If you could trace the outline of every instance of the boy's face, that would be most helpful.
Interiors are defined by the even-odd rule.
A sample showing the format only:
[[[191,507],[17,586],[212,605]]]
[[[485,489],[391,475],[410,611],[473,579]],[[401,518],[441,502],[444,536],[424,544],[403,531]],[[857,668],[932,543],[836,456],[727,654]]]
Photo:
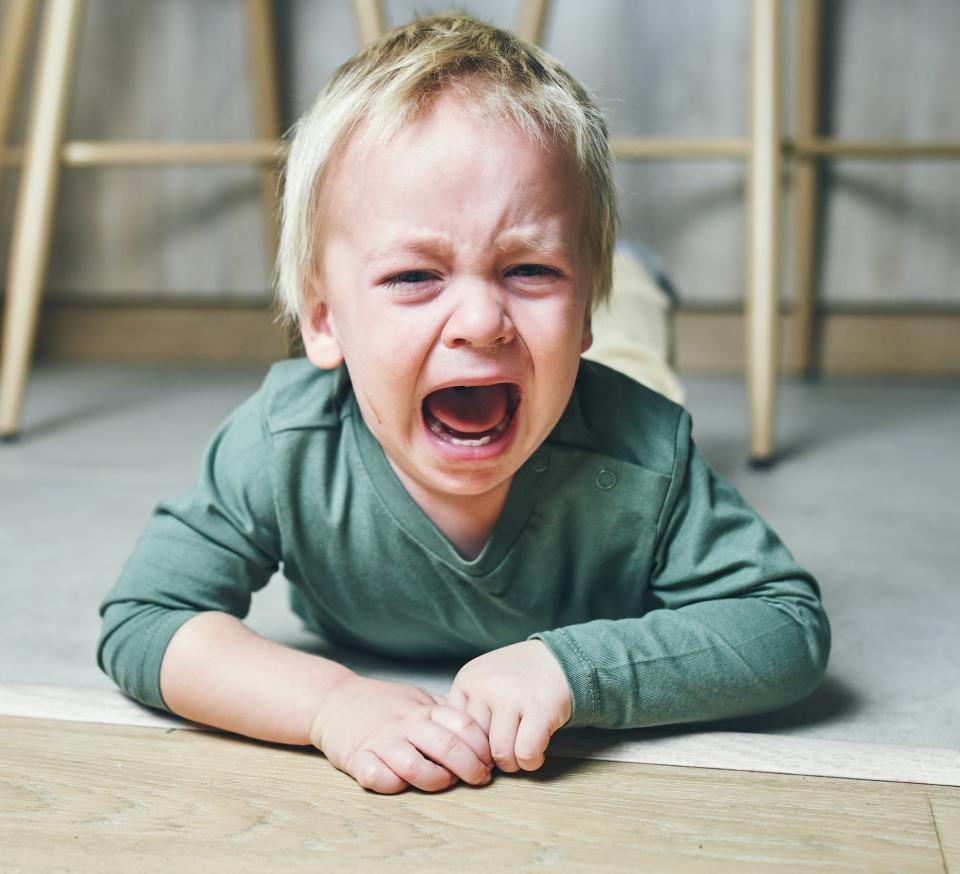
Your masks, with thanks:
[[[582,199],[574,166],[562,152],[535,145],[509,123],[473,118],[454,95],[441,95],[428,115],[405,126],[386,146],[350,144],[327,181],[324,196],[326,226],[322,262],[311,310],[302,319],[306,354],[319,367],[332,367],[345,359],[364,419],[406,488],[421,503],[506,493],[513,474],[548,436],[569,400],[582,351],[590,345],[588,302],[591,273],[584,232]]]

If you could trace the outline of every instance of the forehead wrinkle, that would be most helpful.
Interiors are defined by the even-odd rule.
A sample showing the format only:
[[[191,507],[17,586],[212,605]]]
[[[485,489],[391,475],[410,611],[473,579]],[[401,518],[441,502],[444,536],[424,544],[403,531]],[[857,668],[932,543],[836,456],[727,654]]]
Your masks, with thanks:
[[[400,255],[413,255],[428,254],[449,257],[454,249],[452,243],[447,235],[440,233],[425,231],[401,235],[381,245],[375,246],[365,252],[363,257],[367,260],[372,260]]]

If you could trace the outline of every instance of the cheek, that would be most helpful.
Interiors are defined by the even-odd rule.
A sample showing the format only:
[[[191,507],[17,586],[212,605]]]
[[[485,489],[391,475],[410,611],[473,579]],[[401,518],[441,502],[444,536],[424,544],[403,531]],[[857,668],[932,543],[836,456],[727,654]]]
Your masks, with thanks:
[[[409,331],[397,330],[380,322],[354,333],[344,347],[344,357],[356,391],[383,412],[389,409],[396,411],[409,406],[414,396],[418,377],[423,362],[423,351]]]
[[[568,358],[575,359],[579,357],[584,336],[584,326],[585,316],[582,307],[574,302],[564,306],[531,314],[527,329],[531,348],[538,347],[541,355],[548,356],[551,360],[559,362]]]

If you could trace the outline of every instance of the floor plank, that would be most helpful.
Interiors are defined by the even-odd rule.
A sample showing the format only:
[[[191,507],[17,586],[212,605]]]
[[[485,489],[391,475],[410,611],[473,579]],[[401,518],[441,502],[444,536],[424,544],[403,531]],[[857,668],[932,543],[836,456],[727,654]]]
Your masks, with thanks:
[[[437,796],[414,792],[385,798],[363,791],[310,750],[287,749],[211,733],[1,717],[0,726],[0,839],[6,872],[110,866],[114,870],[312,871],[335,865],[338,871],[366,870],[387,864],[389,870],[464,871],[514,870],[707,872],[780,870],[797,871],[941,872],[955,868],[960,837],[960,790],[942,787],[551,758],[539,773],[522,777],[499,775],[487,789],[459,787]]]
[[[941,845],[943,860],[944,872],[960,872],[960,794],[954,791],[941,791],[931,788],[929,795],[930,808]]]
[[[696,731],[689,728],[681,730],[623,730],[615,732],[585,729],[564,730],[554,735],[547,754],[551,756],[726,770],[735,770],[924,784],[960,787],[960,751],[940,748],[854,743],[742,732]],[[80,689],[30,684],[0,683],[0,715],[134,726],[214,730],[140,705],[114,689]],[[408,682],[422,686],[415,675]]]

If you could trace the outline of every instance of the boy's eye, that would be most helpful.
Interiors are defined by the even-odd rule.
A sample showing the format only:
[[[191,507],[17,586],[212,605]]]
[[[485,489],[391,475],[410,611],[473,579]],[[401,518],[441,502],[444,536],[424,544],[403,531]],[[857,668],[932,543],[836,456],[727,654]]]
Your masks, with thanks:
[[[385,285],[392,286],[416,284],[429,281],[434,277],[428,271],[416,270],[414,271],[404,271],[388,278],[384,282]]]
[[[551,278],[559,276],[560,272],[553,268],[537,264],[522,264],[511,268],[508,272],[508,275],[524,278],[535,278],[542,277]]]

